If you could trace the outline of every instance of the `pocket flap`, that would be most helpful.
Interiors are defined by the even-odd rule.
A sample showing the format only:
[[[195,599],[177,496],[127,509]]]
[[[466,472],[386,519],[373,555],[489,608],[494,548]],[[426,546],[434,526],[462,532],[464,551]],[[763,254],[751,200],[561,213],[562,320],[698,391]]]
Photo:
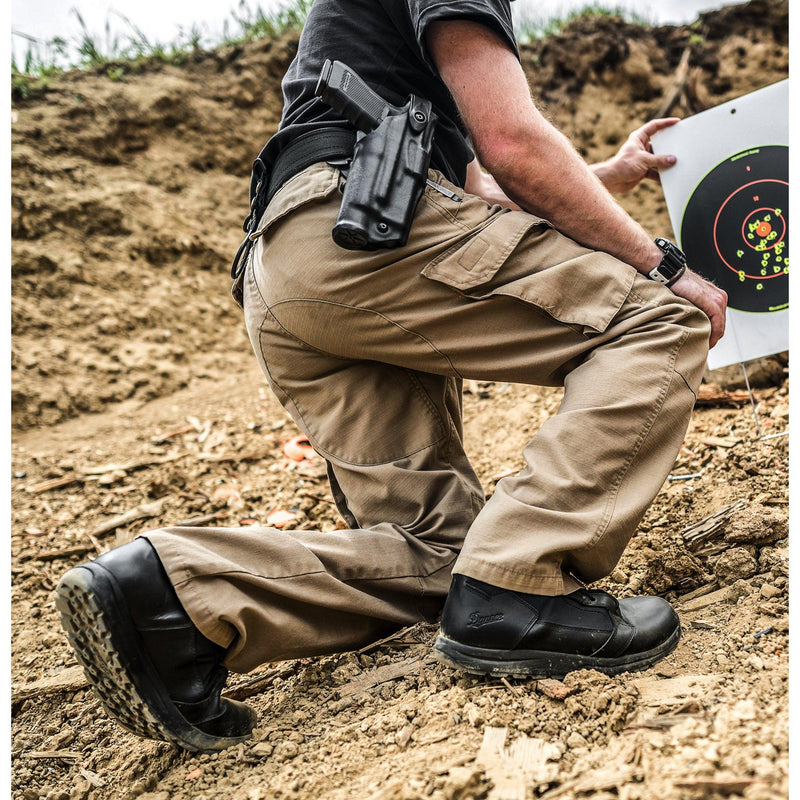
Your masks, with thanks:
[[[494,216],[486,224],[462,237],[421,271],[423,275],[476,299],[507,296],[536,307],[561,323],[572,326],[584,333],[596,333],[604,331],[618,312],[632,287],[636,272],[634,268],[606,253],[588,249],[559,233],[548,223],[535,216],[513,211]],[[514,259],[508,258],[515,250]]]
[[[542,222],[539,218],[520,212],[506,210],[491,217],[487,223],[469,232],[427,265],[421,272],[426,277],[444,283],[462,291],[468,291],[489,281],[500,268],[524,235],[534,225]]]

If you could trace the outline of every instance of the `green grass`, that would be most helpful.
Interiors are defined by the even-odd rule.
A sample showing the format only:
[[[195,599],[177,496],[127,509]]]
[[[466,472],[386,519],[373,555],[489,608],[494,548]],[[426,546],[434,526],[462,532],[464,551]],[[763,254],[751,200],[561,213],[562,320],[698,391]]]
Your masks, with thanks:
[[[240,0],[238,9],[232,13],[233,21],[224,23],[222,44],[231,44],[260,39],[273,39],[290,30],[301,30],[314,0],[293,0],[292,5],[286,5],[273,12],[265,13],[260,6],[252,8],[246,0]]]
[[[73,6],[71,10],[79,26],[78,34],[68,39],[58,37],[51,40],[41,40],[22,32],[12,31],[15,43],[20,42],[25,50],[19,60],[13,47],[11,60],[12,88],[15,98],[25,94],[25,87],[46,84],[50,77],[67,69],[78,68],[83,69],[107,66],[111,79],[121,79],[125,72],[125,65],[147,60],[154,60],[166,63],[180,63],[197,50],[234,44],[265,38],[275,38],[290,30],[301,30],[313,0],[290,0],[273,12],[264,12],[259,5],[251,6],[248,0],[240,0],[237,10],[233,12],[232,19],[225,22],[221,39],[206,41],[200,26],[196,24],[185,30],[181,30],[173,42],[166,44],[148,38],[138,26],[125,16],[112,11],[107,18],[101,35],[89,30],[79,10]],[[112,23],[112,15],[124,23],[124,30],[120,33]]]
[[[58,37],[45,41],[13,30],[14,43],[22,41],[25,54],[18,60],[13,47],[11,64],[12,94],[15,100],[43,90],[52,76],[67,69],[106,67],[109,79],[121,81],[132,64],[146,60],[154,60],[166,63],[180,63],[197,50],[278,37],[289,31],[300,31],[314,0],[288,0],[275,11],[264,12],[259,5],[252,6],[249,0],[240,0],[238,7],[224,24],[221,39],[206,41],[200,26],[196,24],[180,32],[173,42],[166,44],[150,39],[129,18],[112,11],[106,19],[103,33],[99,35],[89,30],[79,10],[74,7],[70,10],[79,25],[79,34],[69,39]],[[561,32],[575,19],[584,16],[605,16],[618,15],[631,22],[647,25],[654,22],[619,7],[608,7],[597,1],[578,10],[548,18],[536,17],[524,9],[515,14],[515,31],[520,43]],[[124,29],[121,34],[112,23],[112,15],[122,21]]]
[[[580,8],[569,12],[547,17],[542,17],[530,12],[527,7],[514,14],[514,22],[515,34],[519,42],[523,43],[561,33],[576,19],[587,17],[608,17],[617,16],[630,23],[646,26],[651,26],[655,24],[655,17],[649,18],[638,13],[633,12],[622,6],[608,6],[601,2],[593,2]],[[516,10],[512,5],[512,12]]]

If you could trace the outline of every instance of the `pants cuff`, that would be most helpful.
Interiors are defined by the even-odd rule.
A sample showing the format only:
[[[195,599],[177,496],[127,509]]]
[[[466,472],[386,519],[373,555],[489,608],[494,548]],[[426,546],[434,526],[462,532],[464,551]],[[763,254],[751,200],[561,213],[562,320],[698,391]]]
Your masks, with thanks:
[[[461,556],[453,569],[454,574],[462,574],[504,589],[526,593],[553,596],[568,594],[584,587],[581,582],[555,565],[552,568],[526,571],[515,570],[469,557]]]
[[[197,584],[185,563],[169,532],[169,530],[149,532],[143,535],[155,549],[184,609],[191,620],[201,633],[213,642],[224,648],[230,647],[237,635],[234,627],[218,619],[211,611],[202,598],[202,593],[198,591]]]

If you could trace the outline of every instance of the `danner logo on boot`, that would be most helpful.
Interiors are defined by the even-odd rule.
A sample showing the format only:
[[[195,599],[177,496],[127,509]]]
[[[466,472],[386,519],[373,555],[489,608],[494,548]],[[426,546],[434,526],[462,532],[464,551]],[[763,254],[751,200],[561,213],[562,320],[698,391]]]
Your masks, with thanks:
[[[477,612],[472,612],[469,617],[468,626],[477,628],[485,625],[503,620],[504,616],[503,613],[498,613],[486,615],[482,615]]]

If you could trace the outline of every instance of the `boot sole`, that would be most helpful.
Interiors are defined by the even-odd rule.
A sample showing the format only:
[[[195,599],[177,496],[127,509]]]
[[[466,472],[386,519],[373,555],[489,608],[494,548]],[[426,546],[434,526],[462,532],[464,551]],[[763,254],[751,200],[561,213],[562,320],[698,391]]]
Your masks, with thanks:
[[[658,662],[674,650],[680,638],[681,630],[679,625],[668,639],[658,646],[647,651],[614,658],[607,658],[566,654],[547,651],[525,650],[514,651],[472,647],[459,643],[439,634],[434,645],[434,655],[442,663],[473,674],[506,675],[529,679],[562,678],[571,671],[582,669],[593,669],[608,675],[613,675],[646,669]]]
[[[108,714],[126,729],[142,737],[167,741],[187,750],[198,752],[218,751],[249,739],[250,733],[234,737],[217,737],[206,733],[185,720],[167,694],[153,666],[138,645],[138,634],[124,606],[118,599],[112,581],[100,567],[90,564],[70,570],[61,580],[56,589],[55,605],[60,615],[62,626],[91,686]]]

